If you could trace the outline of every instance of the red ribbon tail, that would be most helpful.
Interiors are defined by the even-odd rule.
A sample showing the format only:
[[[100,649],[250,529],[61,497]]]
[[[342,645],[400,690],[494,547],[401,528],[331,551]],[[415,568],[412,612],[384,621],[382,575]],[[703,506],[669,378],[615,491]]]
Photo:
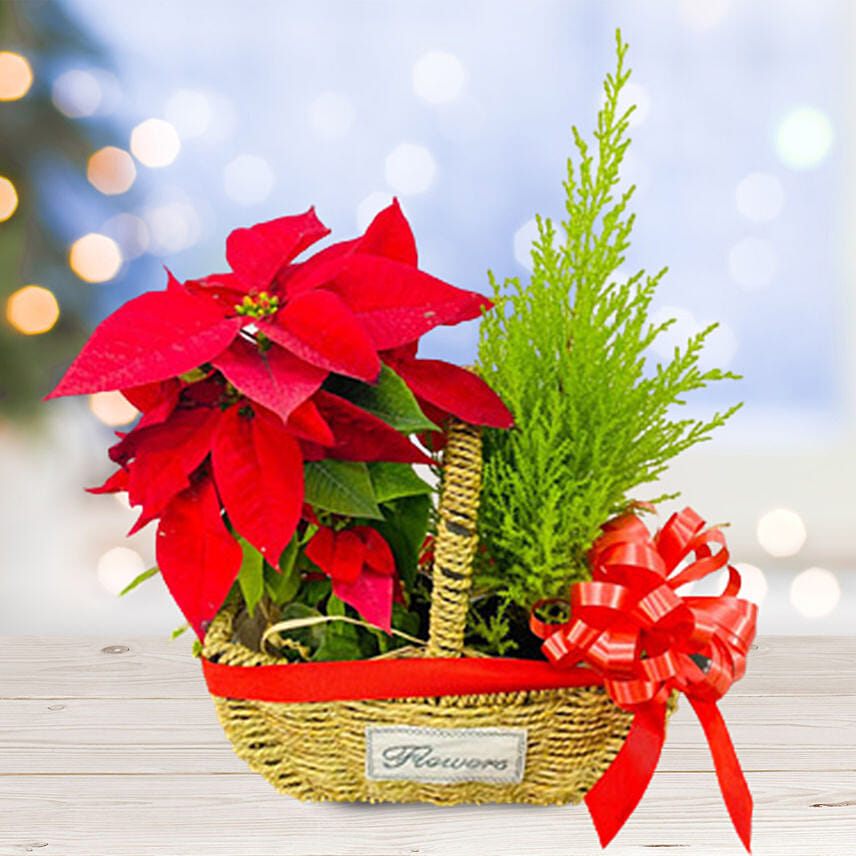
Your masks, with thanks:
[[[652,703],[639,708],[634,717],[627,739],[613,762],[584,798],[602,847],[606,847],[619,831],[635,809],[645,792],[659,760],[665,737],[665,722],[666,706],[661,703]]]
[[[742,771],[726,726],[721,714],[715,703],[690,698],[690,702],[704,730],[712,755],[721,792],[733,824],[746,850],[751,853],[751,827],[753,807],[752,797]]]

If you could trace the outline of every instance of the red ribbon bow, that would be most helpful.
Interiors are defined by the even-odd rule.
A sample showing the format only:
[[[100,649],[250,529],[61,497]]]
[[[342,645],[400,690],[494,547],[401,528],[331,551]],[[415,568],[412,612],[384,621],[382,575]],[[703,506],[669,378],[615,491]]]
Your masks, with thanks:
[[[720,529],[704,529],[705,521],[689,508],[673,515],[654,539],[636,515],[628,514],[608,522],[589,554],[593,580],[574,584],[570,590],[571,620],[561,625],[545,623],[532,614],[531,629],[545,641],[542,647],[551,663],[568,668],[584,662],[603,678],[604,686],[616,705],[636,713],[627,740],[611,766],[585,798],[603,847],[615,836],[641,799],[657,765],[665,736],[666,702],[673,690],[684,692],[700,720],[710,748],[723,797],[736,830],[746,849],[750,850],[752,799],[716,701],[745,673],[746,656],[755,635],[757,606],[737,596],[741,575],[731,566],[725,592],[715,597],[680,597],[675,589],[727,566],[729,555]]]

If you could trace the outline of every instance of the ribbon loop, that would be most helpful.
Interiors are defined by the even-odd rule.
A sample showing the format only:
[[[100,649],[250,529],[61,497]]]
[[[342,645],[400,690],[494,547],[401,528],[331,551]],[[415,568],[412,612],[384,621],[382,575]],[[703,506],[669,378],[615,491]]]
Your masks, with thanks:
[[[545,640],[542,649],[552,664],[562,668],[584,663],[602,677],[605,688],[616,704],[635,713],[635,724],[618,758],[585,798],[604,846],[613,838],[641,798],[657,762],[663,737],[650,734],[654,723],[664,722],[664,704],[674,690],[686,694],[703,724],[730,816],[744,845],[749,849],[752,801],[716,703],[745,672],[747,654],[756,631],[757,606],[739,597],[740,574],[728,564],[729,553],[720,529],[705,529],[705,521],[689,507],[673,515],[653,539],[644,523],[632,513],[608,521],[589,554],[592,580],[572,585],[570,595],[571,617],[562,625],[546,625],[533,619],[530,624],[536,635]],[[728,566],[729,577],[723,594],[717,597],[681,597],[675,590]]]

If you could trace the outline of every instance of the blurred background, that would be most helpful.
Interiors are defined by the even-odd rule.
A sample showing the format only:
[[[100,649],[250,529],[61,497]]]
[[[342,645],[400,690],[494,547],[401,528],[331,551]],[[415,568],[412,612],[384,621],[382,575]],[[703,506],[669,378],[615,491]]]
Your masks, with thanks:
[[[230,229],[315,206],[337,240],[355,235],[396,194],[415,230],[423,269],[462,287],[486,291],[488,267],[499,276],[527,276],[535,213],[560,216],[572,123],[589,133],[601,100],[601,77],[614,66],[614,28],[622,27],[634,73],[626,96],[637,105],[624,178],[637,185],[635,241],[623,273],[670,265],[654,312],[679,319],[654,359],[713,319],[721,322],[704,360],[745,376],[694,396],[687,409],[708,412],[742,399],[746,405],[714,440],[680,458],[664,481],[711,522],[731,523],[726,535],[750,597],[761,603],[760,632],[793,634],[854,633],[856,610],[856,406],[856,280],[850,236],[854,215],[852,35],[856,10],[844,0],[651,0],[644,4],[598,0],[467,0],[395,3],[390,0],[178,0],[118,3],[113,0],[4,0],[0,5],[0,300],[0,634],[168,633],[183,621],[158,577],[121,599],[116,592],[154,561],[154,526],[124,540],[136,514],[115,497],[84,494],[111,471],[105,452],[113,433],[132,422],[136,412],[116,393],[40,404],[94,325],[126,299],[165,283],[164,264],[182,279],[225,269],[224,240]],[[477,330],[472,323],[430,333],[422,353],[464,363],[474,358]]]

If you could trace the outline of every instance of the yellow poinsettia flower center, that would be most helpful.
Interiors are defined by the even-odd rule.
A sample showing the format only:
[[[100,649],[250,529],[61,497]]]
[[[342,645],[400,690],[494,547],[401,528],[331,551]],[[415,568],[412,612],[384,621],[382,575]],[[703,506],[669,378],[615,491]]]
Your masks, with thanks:
[[[275,295],[270,295],[267,291],[263,291],[255,295],[245,295],[241,303],[235,305],[235,310],[237,314],[258,319],[267,318],[273,316],[278,310],[280,306],[279,297]]]

